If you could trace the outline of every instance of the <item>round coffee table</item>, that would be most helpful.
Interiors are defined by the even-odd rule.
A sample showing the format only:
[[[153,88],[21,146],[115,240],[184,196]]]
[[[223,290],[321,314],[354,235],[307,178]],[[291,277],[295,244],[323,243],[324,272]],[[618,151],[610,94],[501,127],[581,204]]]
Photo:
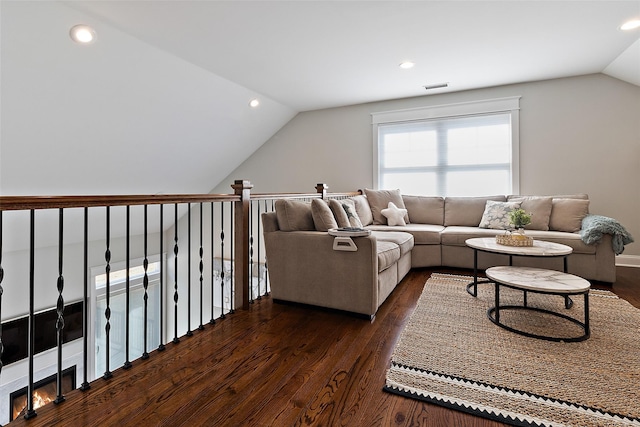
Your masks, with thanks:
[[[512,266],[512,256],[539,257],[564,257],[564,272],[567,273],[567,256],[572,253],[572,247],[557,243],[538,240],[533,240],[533,246],[529,247],[521,247],[502,245],[497,243],[494,236],[489,238],[472,238],[465,241],[466,245],[474,249],[474,281],[467,285],[467,291],[476,298],[477,294],[477,283],[486,283],[489,281],[478,281],[477,270],[478,272],[477,261],[477,255],[478,251],[504,254],[509,255],[509,265]],[[566,298],[567,309],[571,304],[570,298]],[[473,286],[473,291],[470,290]]]
[[[586,340],[590,336],[589,315],[589,295],[590,283],[581,277],[557,271],[537,268],[527,267],[499,266],[501,267],[492,267],[486,270],[486,275],[495,285],[495,306],[486,311],[488,318],[495,324],[507,330],[524,336],[552,341],[574,342]],[[540,312],[571,321],[581,327],[584,331],[583,335],[576,337],[555,337],[530,333],[506,325],[500,322],[500,313],[505,310],[526,310]],[[584,322],[568,315],[540,308],[528,306],[526,292],[564,296],[565,298],[571,295],[584,295]],[[500,286],[504,286],[525,291],[523,305],[500,305]]]

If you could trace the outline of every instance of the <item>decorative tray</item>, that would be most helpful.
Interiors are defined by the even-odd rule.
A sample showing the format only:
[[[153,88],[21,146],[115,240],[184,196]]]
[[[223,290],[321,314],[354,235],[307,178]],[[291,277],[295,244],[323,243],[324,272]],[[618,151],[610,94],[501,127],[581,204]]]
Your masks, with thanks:
[[[369,236],[371,233],[371,231],[367,229],[352,227],[344,227],[346,228],[328,229],[328,233],[333,236],[354,237]]]
[[[520,234],[506,234],[502,235],[496,235],[496,243],[502,245],[520,247],[529,247],[533,246],[534,239],[532,237]]]

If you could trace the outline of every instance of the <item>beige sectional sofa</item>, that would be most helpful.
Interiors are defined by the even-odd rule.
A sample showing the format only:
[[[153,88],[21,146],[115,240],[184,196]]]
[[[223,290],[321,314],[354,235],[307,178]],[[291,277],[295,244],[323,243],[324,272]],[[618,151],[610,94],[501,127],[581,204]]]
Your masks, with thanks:
[[[605,234],[597,244],[586,245],[580,235],[581,220],[588,214],[589,201],[587,195],[551,196],[432,197],[401,195],[400,191],[365,190],[363,195],[344,200],[314,200],[310,203],[282,200],[277,200],[275,212],[265,213],[262,217],[269,276],[274,300],[288,301],[348,311],[372,317],[379,307],[411,268],[440,266],[473,269],[473,250],[464,244],[467,239],[475,237],[492,237],[506,231],[492,215],[508,201],[534,215],[525,233],[536,239],[560,243],[570,246],[574,251],[568,258],[568,272],[588,279],[606,282],[615,282],[615,258],[610,235]],[[353,252],[339,251],[333,248],[334,237],[327,233],[328,228],[360,226],[372,231],[370,236],[352,238],[358,250]],[[545,258],[513,257],[513,264],[563,270],[563,258]],[[478,252],[478,267],[482,269],[509,263],[507,255]],[[389,202],[395,205],[391,214]],[[406,225],[393,225],[398,220]]]

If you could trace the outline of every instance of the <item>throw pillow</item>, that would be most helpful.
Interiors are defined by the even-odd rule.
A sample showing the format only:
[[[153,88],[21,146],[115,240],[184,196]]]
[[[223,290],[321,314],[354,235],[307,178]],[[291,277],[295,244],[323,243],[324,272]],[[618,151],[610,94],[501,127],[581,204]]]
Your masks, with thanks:
[[[356,206],[354,201],[349,199],[345,199],[343,200],[339,200],[347,216],[350,225],[348,226],[353,227],[362,228],[363,224],[360,219],[357,213]]]
[[[380,212],[388,207],[389,202],[392,202],[397,207],[401,209],[406,209],[399,189],[395,190],[376,190],[364,189],[365,193],[371,209],[373,218],[373,225],[382,225],[387,224],[387,218]],[[405,223],[409,223],[409,218],[406,213],[404,219]]]
[[[393,226],[405,226],[406,224],[405,219],[404,219],[407,214],[407,209],[402,208],[398,208],[393,202],[388,202],[388,208],[381,210],[382,216],[386,217],[388,225]]]
[[[521,196],[509,196],[509,201],[520,201],[522,209],[531,214],[531,223],[524,228],[526,229],[548,231],[549,229],[549,223],[552,207],[552,197]]]
[[[278,199],[275,203],[275,208],[279,229],[283,231],[315,231],[315,227],[312,215],[311,204],[307,202],[303,202],[285,199]]]
[[[508,202],[486,201],[485,209],[479,225],[480,228],[499,229],[506,230],[514,227],[513,226],[510,221],[509,214],[512,211],[521,207],[521,202]]]
[[[329,206],[324,200],[320,199],[313,199],[311,202],[311,206],[312,216],[314,223],[316,231],[328,231],[329,229],[338,228],[338,226],[334,216]]]
[[[361,221],[363,226],[369,225],[373,223],[373,217],[372,212],[366,197],[364,195],[360,195],[350,198],[354,201],[357,214]]]
[[[549,224],[550,230],[569,232],[578,232],[581,228],[582,219],[589,213],[589,200],[579,199],[560,199],[554,198],[552,202],[552,209]]]
[[[329,206],[335,218],[338,228],[350,227],[349,217],[344,209],[340,200],[330,199],[329,202]]]

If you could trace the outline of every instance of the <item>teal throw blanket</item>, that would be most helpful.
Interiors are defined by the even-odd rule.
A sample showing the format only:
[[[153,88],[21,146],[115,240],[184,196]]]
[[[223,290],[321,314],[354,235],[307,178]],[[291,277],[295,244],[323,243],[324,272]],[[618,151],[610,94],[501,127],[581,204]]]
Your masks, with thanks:
[[[615,219],[603,216],[590,214],[584,217],[582,221],[582,227],[580,234],[583,241],[587,244],[595,244],[601,239],[604,234],[612,234],[612,243],[613,249],[616,255],[622,254],[625,245],[635,241],[629,232]]]

